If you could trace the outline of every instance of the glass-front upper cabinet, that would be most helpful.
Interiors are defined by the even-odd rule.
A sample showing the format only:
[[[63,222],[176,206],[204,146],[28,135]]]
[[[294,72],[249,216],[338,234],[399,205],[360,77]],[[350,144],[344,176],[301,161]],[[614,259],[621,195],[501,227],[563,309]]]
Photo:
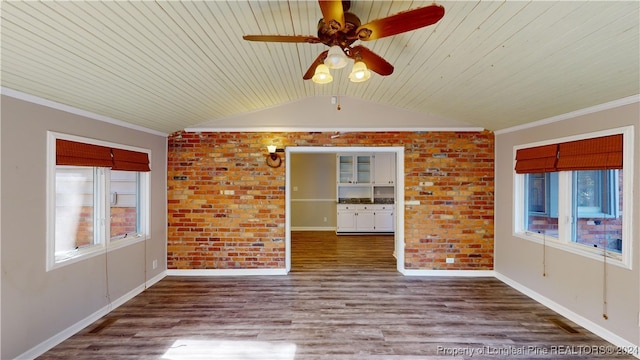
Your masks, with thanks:
[[[354,171],[354,157],[350,155],[338,155],[338,165],[339,183],[346,184],[351,183],[355,180]]]
[[[356,183],[360,184],[364,183],[368,184],[371,183],[372,173],[372,157],[368,155],[365,156],[359,155],[356,158]]]
[[[338,180],[340,184],[370,184],[372,176],[372,157],[369,155],[338,155]]]

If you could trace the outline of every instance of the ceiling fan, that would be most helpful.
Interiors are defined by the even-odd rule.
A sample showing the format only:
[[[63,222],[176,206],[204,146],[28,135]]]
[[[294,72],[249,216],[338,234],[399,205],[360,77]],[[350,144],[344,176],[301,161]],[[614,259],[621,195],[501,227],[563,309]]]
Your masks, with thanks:
[[[303,76],[304,81],[312,78],[314,82],[325,83],[332,81],[328,68],[340,68],[346,66],[347,58],[354,60],[354,68],[350,76],[351,81],[358,82],[366,80],[370,76],[369,69],[380,75],[385,76],[392,74],[394,68],[389,62],[362,45],[351,46],[356,40],[365,41],[374,40],[403,33],[434,24],[444,16],[444,7],[435,4],[420,8],[405,11],[380,19],[363,24],[356,15],[348,11],[350,7],[350,1],[331,1],[319,0],[319,5],[323,16],[318,23],[317,36],[291,35],[246,35],[242,38],[249,41],[298,43],[323,43],[331,48],[320,53]]]

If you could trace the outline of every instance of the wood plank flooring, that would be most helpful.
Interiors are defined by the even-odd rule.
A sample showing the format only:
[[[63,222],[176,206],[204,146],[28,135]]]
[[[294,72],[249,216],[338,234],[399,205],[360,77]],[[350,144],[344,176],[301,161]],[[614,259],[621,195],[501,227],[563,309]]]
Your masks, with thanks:
[[[311,232],[292,232],[292,262],[292,273],[305,272],[338,272],[342,271],[353,272],[396,272],[397,267],[396,260],[393,256],[394,246],[394,235],[337,235],[333,232]]]
[[[295,232],[292,236],[292,272],[287,276],[226,277],[167,277],[103,318],[44,354],[40,359],[162,359],[183,360],[200,359],[285,360],[336,359],[488,359],[507,358],[530,359],[634,359],[627,355],[618,355],[593,350],[592,346],[612,346],[605,341],[493,278],[404,277],[395,271],[392,236],[339,236],[326,232]]]

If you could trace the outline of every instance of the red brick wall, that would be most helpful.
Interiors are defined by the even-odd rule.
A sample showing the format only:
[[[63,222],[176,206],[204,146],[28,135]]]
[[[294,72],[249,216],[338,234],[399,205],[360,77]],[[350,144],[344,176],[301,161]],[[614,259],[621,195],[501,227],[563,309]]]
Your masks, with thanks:
[[[92,206],[83,206],[80,211],[79,216],[78,222],[76,230],[76,247],[80,247],[92,244],[94,243],[94,217],[93,210],[94,210]]]
[[[137,228],[137,209],[134,207],[117,207],[113,206],[110,208],[111,224],[110,231],[111,237],[120,236],[125,234],[130,233],[136,232]]]
[[[136,231],[137,225],[137,211],[135,207],[111,207],[110,210],[111,224],[110,233],[112,237]],[[92,244],[94,240],[94,223],[93,206],[83,206],[80,212],[76,232],[76,246],[80,247]]]
[[[596,218],[579,218],[576,226],[577,236],[573,241],[584,245],[601,247],[606,243],[610,249],[614,249],[621,250],[622,228],[622,216],[610,219]],[[559,219],[545,216],[530,216],[529,221],[533,223],[527,229],[531,231],[536,231],[557,238],[559,233],[558,220]]]
[[[236,269],[285,267],[285,166],[270,168],[265,163],[266,145],[274,143],[279,147],[296,146],[405,146],[405,200],[419,200],[422,205],[405,207],[405,269],[493,269],[494,160],[494,135],[490,132],[429,132],[348,133],[331,140],[332,133],[194,133],[179,132],[169,136],[168,172],[168,269]],[[455,257],[454,264],[445,264],[446,257]]]

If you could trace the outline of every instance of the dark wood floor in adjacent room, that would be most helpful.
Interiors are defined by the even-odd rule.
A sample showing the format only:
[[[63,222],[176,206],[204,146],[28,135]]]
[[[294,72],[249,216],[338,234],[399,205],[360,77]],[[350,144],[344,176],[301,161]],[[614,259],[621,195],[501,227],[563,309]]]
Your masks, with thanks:
[[[405,277],[396,272],[396,263],[393,257],[393,236],[337,236],[330,232],[293,232],[292,237],[292,272],[287,276],[219,277],[167,277],[98,321],[43,355],[40,359],[163,359],[180,360],[203,359],[247,360],[368,359],[486,359],[505,358],[532,359],[633,359],[633,356],[607,354],[609,343],[493,278]]]

